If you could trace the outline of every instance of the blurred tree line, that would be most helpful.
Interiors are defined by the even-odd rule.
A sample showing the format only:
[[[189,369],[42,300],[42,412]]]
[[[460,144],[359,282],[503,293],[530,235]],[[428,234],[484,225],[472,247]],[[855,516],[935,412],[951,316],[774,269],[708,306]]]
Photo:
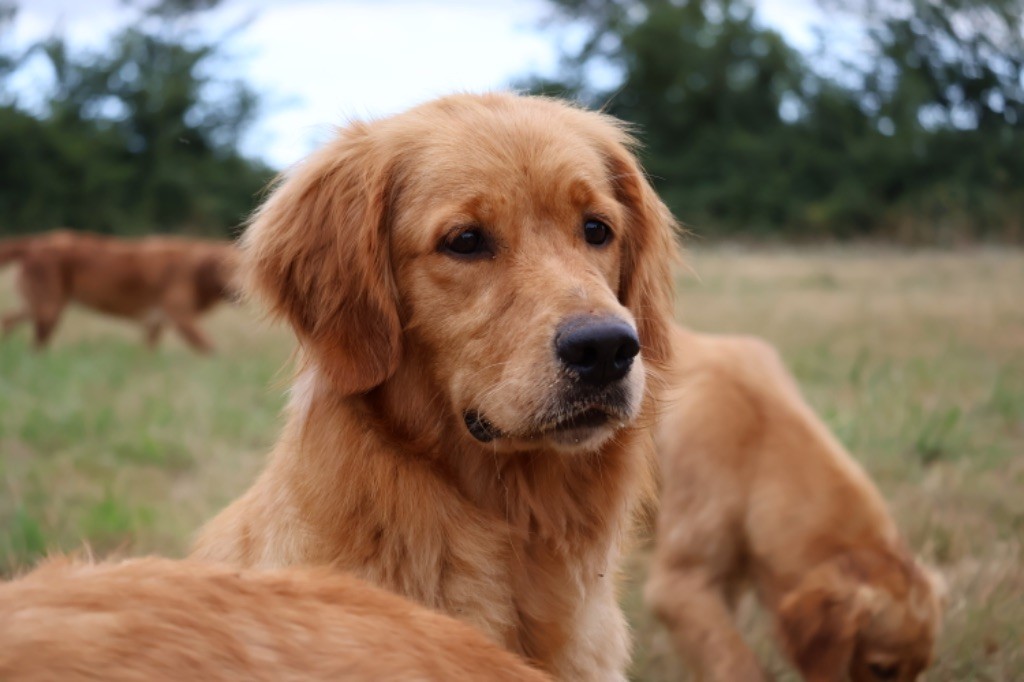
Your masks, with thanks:
[[[645,147],[645,165],[662,195],[678,215],[701,235],[741,234],[809,239],[841,237],[883,238],[922,242],[1024,240],[1024,0],[818,0],[829,23],[818,32],[818,49],[809,54],[796,51],[780,34],[758,23],[751,0],[549,0],[572,48],[565,48],[557,78],[532,77],[522,85],[533,91],[570,96],[638,125]]]
[[[1024,240],[1024,0],[816,0],[827,17],[816,50],[800,52],[757,20],[754,0],[549,0],[567,43],[556,78],[529,78],[527,89],[570,96],[636,124],[645,143],[645,164],[660,191],[677,214],[702,235],[778,236],[801,239],[860,237],[909,241]],[[99,50],[74,52],[59,34],[19,53],[1,42],[15,12],[14,0],[0,0],[0,234],[65,226],[114,233],[165,231],[224,234],[240,224],[273,171],[239,152],[239,140],[258,114],[258,97],[245,82],[223,78],[228,60],[222,40],[198,32],[197,23],[221,0],[121,0],[135,11],[136,19]],[[37,91],[42,102],[27,106],[9,82],[42,63],[52,75],[52,87]]]
[[[196,19],[220,0],[152,0],[130,4],[137,18],[99,50],[74,53],[61,35],[55,35],[17,54],[0,42],[0,234],[38,231],[61,226],[111,233],[183,232],[212,235],[229,235],[255,205],[258,193],[273,174],[267,166],[239,154],[239,139],[257,115],[257,96],[244,82],[218,77],[217,63],[225,60],[221,41],[196,32]],[[9,79],[25,68],[39,68],[42,63],[52,75],[52,87],[39,93],[42,105],[26,109],[9,86]],[[17,8],[9,1],[0,10],[0,21],[10,25]]]

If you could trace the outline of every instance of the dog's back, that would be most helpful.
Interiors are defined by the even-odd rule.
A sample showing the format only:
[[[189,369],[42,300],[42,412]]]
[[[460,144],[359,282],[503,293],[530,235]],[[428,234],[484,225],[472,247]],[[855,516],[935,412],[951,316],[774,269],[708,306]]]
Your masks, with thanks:
[[[703,335],[681,329],[676,336],[679,378],[658,432],[659,449],[667,477],[706,476],[732,489],[728,496],[734,503],[736,531],[744,535],[738,551],[773,566],[772,581],[797,581],[807,568],[832,557],[839,549],[870,544],[893,547],[900,538],[884,501],[865,471],[849,454],[805,401],[796,383],[773,346],[756,337]],[[692,456],[695,450],[707,452],[705,457]],[[783,540],[787,537],[801,539],[802,543]],[[696,503],[708,503],[703,495]],[[697,473],[697,468],[714,470]]]
[[[347,576],[326,570],[246,571],[200,563],[141,558],[118,564],[78,564],[63,560],[51,562],[27,576],[0,587],[0,679],[13,682],[41,681],[190,679],[201,680],[478,680],[539,681],[546,677],[463,624]]]

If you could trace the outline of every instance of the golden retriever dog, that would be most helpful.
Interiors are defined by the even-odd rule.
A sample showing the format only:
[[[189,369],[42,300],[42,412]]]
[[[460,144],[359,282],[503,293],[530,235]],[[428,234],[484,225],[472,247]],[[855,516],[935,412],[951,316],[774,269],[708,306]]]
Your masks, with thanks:
[[[110,315],[138,320],[144,325],[147,345],[156,346],[165,323],[170,323],[196,351],[211,352],[212,344],[196,323],[196,318],[233,293],[231,282],[235,270],[236,254],[234,246],[228,242],[157,236],[129,240],[65,230],[40,235],[0,241],[0,266],[13,262],[20,264],[17,282],[25,307],[2,317],[2,331],[5,336],[23,322],[33,322],[35,346],[40,349],[48,343],[66,305],[71,301]]]
[[[150,558],[103,564],[74,563],[64,559],[49,562],[25,577],[0,586],[0,679],[11,682],[143,681],[165,679],[217,681],[274,681],[481,680],[515,682],[540,682],[548,678],[466,625],[346,575],[324,569],[288,569],[276,571],[246,571],[209,564]]]
[[[390,118],[348,125],[334,141],[287,174],[257,213],[243,238],[243,269],[249,288],[297,331],[304,357],[292,391],[287,423],[264,472],[250,490],[202,529],[194,550],[195,557],[257,568],[320,563],[344,570],[462,620],[558,677],[576,680],[623,679],[628,657],[628,629],[616,601],[615,581],[620,549],[633,509],[651,483],[654,458],[650,424],[657,382],[670,353],[674,220],[652,190],[631,151],[631,140],[616,120],[553,100],[502,94],[448,96]]]
[[[795,382],[771,346],[756,338],[700,335],[678,327],[674,336],[675,374],[658,427],[657,439],[663,479],[656,552],[645,594],[648,603],[670,631],[678,649],[705,680],[763,680],[758,663],[734,624],[732,611],[743,588],[751,584],[761,602],[774,617],[784,650],[806,680],[821,682],[851,679],[855,682],[915,680],[929,664],[941,618],[938,580],[909,554],[878,490],[801,397]]]

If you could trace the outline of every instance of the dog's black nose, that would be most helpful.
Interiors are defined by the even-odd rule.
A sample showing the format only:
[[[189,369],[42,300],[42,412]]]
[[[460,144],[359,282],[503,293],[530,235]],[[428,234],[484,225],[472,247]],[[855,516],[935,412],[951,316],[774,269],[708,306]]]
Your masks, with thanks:
[[[603,386],[622,378],[628,373],[634,358],[639,353],[640,345],[636,332],[631,325],[619,319],[597,318],[575,318],[562,324],[556,335],[555,344],[557,354],[562,363],[579,377],[582,382],[597,386]]]

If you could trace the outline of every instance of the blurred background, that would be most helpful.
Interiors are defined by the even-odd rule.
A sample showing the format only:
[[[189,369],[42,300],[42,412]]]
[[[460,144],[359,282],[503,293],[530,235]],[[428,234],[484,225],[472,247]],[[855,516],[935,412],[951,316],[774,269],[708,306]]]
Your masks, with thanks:
[[[247,212],[270,174],[297,160],[346,118],[384,115],[456,89],[518,88],[567,95],[636,124],[647,146],[644,161],[673,210],[706,239],[732,235],[769,239],[871,238],[923,244],[1024,240],[1024,156],[1020,152],[1024,127],[1022,4],[1019,0],[677,0],[376,1],[164,0],[30,0],[4,0],[0,69],[0,224],[6,232],[38,230],[60,225],[112,233],[159,231],[229,233]]]
[[[950,583],[949,609],[934,680],[1024,680],[1024,250],[1024,1],[1020,0],[240,0],[2,0],[0,14],[0,238],[64,228],[133,237],[162,232],[223,239],[236,235],[272,175],[298,160],[350,119],[386,115],[448,92],[513,88],[568,97],[632,122],[645,146],[642,159],[660,193],[687,228],[688,269],[679,276],[679,318],[701,331],[758,333],[778,346],[816,409],[879,483],[909,541]],[[0,574],[10,574],[53,549],[182,555],[196,527],[248,486],[278,432],[292,338],[288,330],[262,324],[257,311],[225,305],[203,322],[219,351],[212,358],[195,355],[175,338],[153,353],[142,346],[137,327],[76,308],[63,318],[52,348],[35,354],[24,330],[0,340]],[[643,610],[639,593],[650,548],[642,545],[630,559],[622,597],[638,638],[634,679],[680,679],[683,672],[664,635]],[[755,609],[747,609],[746,628],[779,679],[790,679]],[[0,313],[18,307],[13,267],[0,271]]]

